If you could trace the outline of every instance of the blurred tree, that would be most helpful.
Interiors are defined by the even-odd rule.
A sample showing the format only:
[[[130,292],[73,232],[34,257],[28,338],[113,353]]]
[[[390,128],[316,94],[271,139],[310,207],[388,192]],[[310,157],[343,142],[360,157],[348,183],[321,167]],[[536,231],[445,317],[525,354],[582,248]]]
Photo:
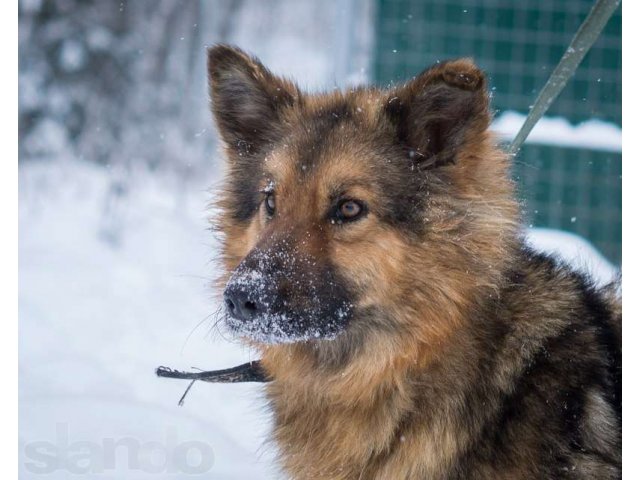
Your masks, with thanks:
[[[19,111],[20,161],[78,158],[113,167],[123,179],[135,168],[172,168],[183,179],[198,177],[205,167],[210,171],[215,150],[216,136],[209,110],[205,64],[205,47],[216,42],[234,43],[257,55],[277,73],[295,77],[303,88],[319,89],[366,81],[370,53],[373,11],[370,0],[332,0],[325,2],[304,0],[19,0]]]
[[[241,2],[231,0],[216,2],[215,14],[204,15],[206,1],[174,0],[141,0],[134,2],[87,0],[19,0],[20,57],[19,74],[19,128],[21,161],[72,153],[82,158],[107,165],[131,166],[132,162],[155,167],[169,165],[189,171],[195,158],[206,162],[213,140],[206,105],[206,81],[204,74],[204,28],[209,36],[224,39]]]

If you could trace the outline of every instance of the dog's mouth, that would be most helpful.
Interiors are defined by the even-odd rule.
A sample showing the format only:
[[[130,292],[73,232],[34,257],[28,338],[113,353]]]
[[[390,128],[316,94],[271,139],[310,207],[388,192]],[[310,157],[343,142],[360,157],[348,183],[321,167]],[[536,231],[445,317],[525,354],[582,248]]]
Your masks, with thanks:
[[[235,336],[244,337],[255,342],[266,344],[279,344],[305,342],[316,340],[333,340],[345,330],[353,309],[352,305],[346,303],[335,312],[265,312],[257,313],[249,318],[234,315],[234,311],[226,304],[226,326]]]
[[[226,325],[233,334],[259,343],[274,344],[304,342],[316,340],[333,340],[344,331],[353,314],[354,308],[352,298],[344,283],[330,267],[318,267],[318,261],[302,260],[298,256],[285,255],[286,262],[270,264],[280,257],[275,254],[269,255],[259,252],[252,252],[232,273],[225,288],[223,297],[226,316]],[[309,265],[316,267],[310,270]]]
[[[226,320],[226,325],[233,334],[259,343],[270,344],[295,343],[317,340],[333,340],[343,332],[354,315],[354,305],[349,298],[336,294],[333,290],[321,291],[312,285],[298,290],[297,295],[281,295],[279,289],[265,287],[265,281],[247,282],[246,275],[232,277],[225,290],[224,297]]]

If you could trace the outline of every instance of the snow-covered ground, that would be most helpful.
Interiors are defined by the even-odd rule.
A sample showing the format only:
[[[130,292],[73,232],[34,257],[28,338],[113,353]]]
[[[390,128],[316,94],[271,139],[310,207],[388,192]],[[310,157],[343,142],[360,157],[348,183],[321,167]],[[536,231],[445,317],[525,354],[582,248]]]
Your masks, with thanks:
[[[202,186],[186,188],[167,179],[139,172],[127,175],[72,161],[23,165],[20,169],[19,244],[20,386],[19,438],[21,478],[68,478],[69,473],[84,473],[87,478],[192,478],[200,476],[217,479],[278,478],[271,447],[264,444],[270,424],[259,384],[226,385],[195,384],[182,407],[176,405],[187,384],[182,381],[155,378],[154,369],[161,364],[182,369],[227,367],[253,359],[250,351],[217,333],[214,324],[217,301],[209,284],[215,273],[215,240],[208,230],[206,206],[211,195],[207,190],[214,178],[203,178]],[[560,232],[537,230],[530,235],[532,242],[548,250],[557,250],[582,268],[590,269],[603,283],[617,273],[585,240]]]
[[[103,169],[84,163],[29,164],[20,170],[19,245],[20,386],[20,478],[35,477],[34,470],[60,468],[50,475],[36,478],[67,478],[64,464],[54,465],[50,457],[44,462],[36,455],[43,452],[80,469],[89,461],[74,461],[72,455],[83,451],[78,441],[94,441],[93,452],[106,464],[101,478],[159,478],[148,473],[160,464],[160,479],[173,470],[184,471],[180,445],[196,440],[210,445],[214,460],[207,477],[226,479],[271,478],[270,450],[262,446],[269,425],[258,385],[225,385],[195,384],[182,408],[176,405],[187,384],[183,381],[155,378],[154,369],[161,364],[183,369],[228,367],[251,359],[251,351],[219,337],[213,327],[216,302],[209,284],[214,275],[215,241],[208,229],[206,206],[210,197],[203,182],[202,188],[180,194],[176,184],[138,173],[135,185],[123,186]],[[156,456],[140,462],[138,470],[127,467],[127,446],[121,446],[114,470],[107,460],[111,443],[134,438],[143,458],[150,450]],[[24,447],[40,441],[71,445],[68,452],[53,452],[46,446],[28,456]],[[191,466],[208,465],[197,457],[201,445],[191,448]],[[161,468],[168,449],[177,453],[165,470]],[[160,442],[155,450],[150,442]]]

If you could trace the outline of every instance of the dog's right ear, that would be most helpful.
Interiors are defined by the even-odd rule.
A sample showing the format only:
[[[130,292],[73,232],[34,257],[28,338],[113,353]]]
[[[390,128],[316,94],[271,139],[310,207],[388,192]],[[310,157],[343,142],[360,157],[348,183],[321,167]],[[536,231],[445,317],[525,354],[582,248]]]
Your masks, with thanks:
[[[208,53],[208,70],[212,110],[216,119],[220,133],[231,153],[243,156],[253,154],[264,145],[277,140],[279,127],[281,126],[281,114],[284,109],[293,106],[300,96],[299,90],[293,83],[275,76],[256,59],[251,57],[239,49],[223,44],[209,48]]]

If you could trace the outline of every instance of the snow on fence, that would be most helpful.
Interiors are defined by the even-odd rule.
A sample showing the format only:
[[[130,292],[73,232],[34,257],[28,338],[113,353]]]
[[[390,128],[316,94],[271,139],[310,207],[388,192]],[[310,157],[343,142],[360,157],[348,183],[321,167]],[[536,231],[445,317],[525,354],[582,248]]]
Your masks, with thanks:
[[[595,119],[588,120],[573,126],[566,118],[558,117],[543,117],[538,122],[528,137],[525,143],[549,145],[562,147],[586,149],[622,153],[622,129],[615,124]],[[514,111],[506,111],[493,121],[492,130],[497,133],[500,139],[506,142],[513,140],[527,116]]]

